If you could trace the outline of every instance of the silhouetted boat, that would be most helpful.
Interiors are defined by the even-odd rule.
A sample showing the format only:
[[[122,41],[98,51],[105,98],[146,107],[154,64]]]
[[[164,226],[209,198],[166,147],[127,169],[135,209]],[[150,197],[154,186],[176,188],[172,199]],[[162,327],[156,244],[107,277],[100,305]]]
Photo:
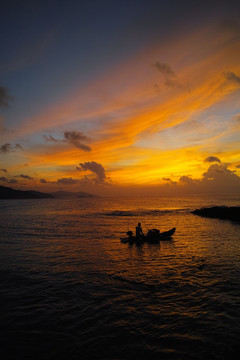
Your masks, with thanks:
[[[155,243],[161,241],[167,240],[171,240],[173,235],[175,232],[176,228],[175,227],[167,231],[161,233],[158,229],[152,229],[147,231],[149,232],[145,235],[138,238],[137,237],[132,235],[132,231],[128,231],[127,233],[128,237],[123,238],[119,239],[124,243],[141,243],[145,242],[150,243]]]

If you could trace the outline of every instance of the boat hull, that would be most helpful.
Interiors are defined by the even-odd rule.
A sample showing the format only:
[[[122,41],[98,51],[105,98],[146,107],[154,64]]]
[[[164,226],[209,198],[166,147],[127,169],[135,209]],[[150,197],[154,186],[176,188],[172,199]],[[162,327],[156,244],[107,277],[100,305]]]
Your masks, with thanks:
[[[140,238],[134,237],[136,236],[131,236],[123,238],[120,239],[122,243],[131,243],[129,244],[136,243],[156,243],[161,241],[165,241],[172,240],[172,237],[175,232],[176,228],[173,228],[169,230],[161,233],[159,232],[150,230],[146,236],[141,236]]]

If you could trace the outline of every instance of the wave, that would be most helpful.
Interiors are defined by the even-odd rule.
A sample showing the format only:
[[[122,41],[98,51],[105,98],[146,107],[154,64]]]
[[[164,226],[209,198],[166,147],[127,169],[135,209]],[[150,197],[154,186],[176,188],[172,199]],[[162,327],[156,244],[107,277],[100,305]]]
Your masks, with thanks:
[[[171,213],[185,212],[189,212],[191,210],[189,209],[165,209],[161,210],[153,209],[136,209],[134,210],[115,210],[108,212],[107,211],[98,213],[95,215],[106,216],[110,216],[115,217],[113,216],[120,217],[134,217],[150,215],[151,216],[159,216]]]

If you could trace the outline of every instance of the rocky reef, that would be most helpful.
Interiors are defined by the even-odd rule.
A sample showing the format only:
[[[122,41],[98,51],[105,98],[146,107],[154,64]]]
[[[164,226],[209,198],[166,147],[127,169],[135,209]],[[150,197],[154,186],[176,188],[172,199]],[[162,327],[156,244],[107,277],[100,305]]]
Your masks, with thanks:
[[[240,222],[240,207],[236,206],[237,207],[217,206],[213,206],[215,207],[208,207],[194,210],[192,213],[203,217],[214,218],[224,219],[229,220]]]

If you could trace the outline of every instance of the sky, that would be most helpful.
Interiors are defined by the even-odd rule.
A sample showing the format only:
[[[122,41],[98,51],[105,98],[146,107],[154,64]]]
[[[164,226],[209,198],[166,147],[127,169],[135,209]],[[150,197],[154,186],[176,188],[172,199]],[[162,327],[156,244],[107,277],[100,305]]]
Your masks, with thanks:
[[[0,24],[0,185],[26,190],[31,189],[47,192],[56,191],[85,191],[101,195],[117,196],[126,195],[158,195],[204,193],[240,193],[240,36],[239,1],[133,0],[123,1],[31,0],[7,0],[1,5]]]

